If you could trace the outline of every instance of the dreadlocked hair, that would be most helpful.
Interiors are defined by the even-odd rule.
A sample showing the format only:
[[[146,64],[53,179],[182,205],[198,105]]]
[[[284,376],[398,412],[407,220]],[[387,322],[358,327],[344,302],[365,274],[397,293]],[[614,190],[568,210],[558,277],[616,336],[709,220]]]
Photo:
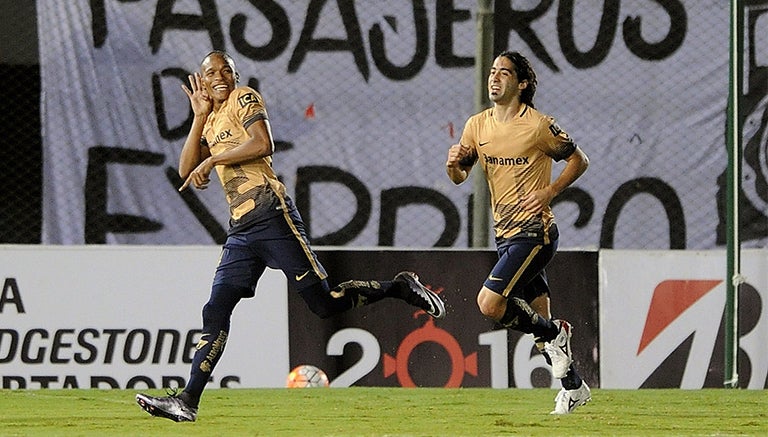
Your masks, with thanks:
[[[521,92],[520,101],[533,108],[535,108],[534,103],[534,96],[536,91],[537,81],[536,74],[527,58],[518,52],[514,51],[504,51],[498,56],[502,56],[510,60],[514,66],[516,75],[519,82],[527,81],[527,86]]]

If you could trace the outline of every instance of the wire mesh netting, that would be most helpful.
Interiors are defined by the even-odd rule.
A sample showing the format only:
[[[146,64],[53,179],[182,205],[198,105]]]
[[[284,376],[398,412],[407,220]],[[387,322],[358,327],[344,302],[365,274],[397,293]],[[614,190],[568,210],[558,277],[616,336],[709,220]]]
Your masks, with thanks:
[[[177,157],[191,122],[189,103],[180,86],[211,49],[226,49],[236,60],[242,84],[258,89],[265,99],[276,142],[274,166],[301,211],[315,246],[467,247],[472,240],[472,183],[453,186],[443,170],[448,147],[459,140],[465,120],[475,112],[475,54],[478,29],[476,0],[326,1],[66,1],[40,0],[30,6],[4,1],[3,76],[3,137],[9,183],[2,193],[0,242],[56,244],[208,244],[223,241],[229,212],[216,180],[210,190],[178,193]],[[718,0],[655,1],[495,1],[492,21],[493,51],[518,50],[530,59],[538,75],[537,109],[553,116],[591,158],[590,170],[552,204],[561,232],[561,248],[708,249],[725,244],[726,135],[729,70],[729,2]],[[763,246],[768,230],[766,111],[768,95],[768,1],[746,1],[742,12],[745,19],[742,104],[744,171],[742,183],[742,236],[746,246]]]

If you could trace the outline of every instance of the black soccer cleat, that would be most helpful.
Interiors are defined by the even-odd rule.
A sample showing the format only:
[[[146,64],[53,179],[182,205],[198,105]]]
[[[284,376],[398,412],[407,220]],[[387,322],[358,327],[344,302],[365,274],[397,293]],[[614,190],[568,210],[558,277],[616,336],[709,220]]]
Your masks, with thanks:
[[[153,416],[165,418],[178,422],[195,422],[197,414],[197,409],[189,406],[175,393],[171,393],[167,396],[161,397],[154,397],[139,393],[136,396],[136,400],[140,407]]]
[[[419,282],[417,275],[412,272],[404,271],[399,273],[395,276],[394,281],[402,281],[406,283],[411,291],[404,298],[405,301],[421,308],[430,315],[437,319],[441,319],[445,317],[446,312],[444,304],[440,297],[435,293],[427,288]]]

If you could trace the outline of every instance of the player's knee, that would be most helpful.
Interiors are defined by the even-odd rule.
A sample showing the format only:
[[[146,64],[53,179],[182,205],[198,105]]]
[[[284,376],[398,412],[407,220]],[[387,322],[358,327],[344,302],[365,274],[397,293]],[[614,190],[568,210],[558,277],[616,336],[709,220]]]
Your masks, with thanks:
[[[485,316],[497,321],[501,319],[505,311],[505,301],[503,298],[499,299],[492,299],[485,293],[482,292],[478,294],[477,302],[480,312]]]
[[[229,316],[223,308],[215,303],[217,302],[209,301],[203,306],[202,312],[203,324],[205,325],[209,325]]]
[[[482,302],[478,301],[478,306],[481,313],[485,316],[494,320],[499,321],[503,316],[505,312],[504,306],[501,306],[497,304],[490,304],[487,302]]]
[[[327,287],[327,284],[324,281],[298,291],[300,295],[306,303],[309,309],[315,314],[323,320],[341,312],[339,305],[336,304],[335,299],[331,296]]]
[[[306,302],[309,309],[321,319],[326,319],[330,317],[334,314],[321,300],[317,299],[308,299],[304,298],[305,302]]]
[[[204,325],[216,324],[224,320],[229,320],[233,310],[243,293],[247,293],[247,289],[230,285],[222,284],[218,284],[213,287],[211,295],[207,303],[203,306],[202,315]]]

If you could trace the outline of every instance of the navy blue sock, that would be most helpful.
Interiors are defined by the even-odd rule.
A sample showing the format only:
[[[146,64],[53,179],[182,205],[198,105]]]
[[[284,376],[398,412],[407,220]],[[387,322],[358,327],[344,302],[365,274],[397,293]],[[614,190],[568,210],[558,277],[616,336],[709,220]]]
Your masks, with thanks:
[[[504,314],[499,322],[503,326],[510,328],[529,334],[533,334],[537,341],[545,342],[550,341],[556,337],[559,331],[557,327],[549,320],[541,316],[534,311],[527,302],[519,298],[514,297],[507,300],[507,306]]]
[[[568,372],[565,377],[561,379],[561,383],[563,387],[567,390],[571,390],[576,389],[580,387],[582,383],[582,379],[576,370],[572,363]]]
[[[330,290],[326,280],[319,282],[299,290],[299,294],[303,299],[311,311],[323,319],[346,311],[354,307],[356,295],[352,293],[335,293]]]
[[[218,284],[213,286],[209,300],[204,306],[202,311],[203,323],[202,335],[193,358],[190,374],[190,379],[181,395],[182,399],[189,405],[196,408],[198,404],[203,391],[210,377],[224,350],[230,327],[231,315],[236,305],[243,296],[249,294],[250,290],[245,288],[223,284]]]
[[[371,304],[387,297],[403,298],[405,294],[403,288],[408,286],[404,282],[390,281],[373,281],[351,280],[341,283],[331,290],[325,280],[324,280],[319,283],[314,284],[299,291],[300,295],[305,301],[310,309],[321,318],[326,318],[343,312],[355,307]]]
[[[350,295],[355,302],[355,306],[361,306],[373,303],[385,298],[390,297],[403,299],[410,294],[408,285],[403,281],[378,281],[372,280],[368,281],[358,280],[350,280],[339,284],[331,291],[336,294],[340,293]]]

